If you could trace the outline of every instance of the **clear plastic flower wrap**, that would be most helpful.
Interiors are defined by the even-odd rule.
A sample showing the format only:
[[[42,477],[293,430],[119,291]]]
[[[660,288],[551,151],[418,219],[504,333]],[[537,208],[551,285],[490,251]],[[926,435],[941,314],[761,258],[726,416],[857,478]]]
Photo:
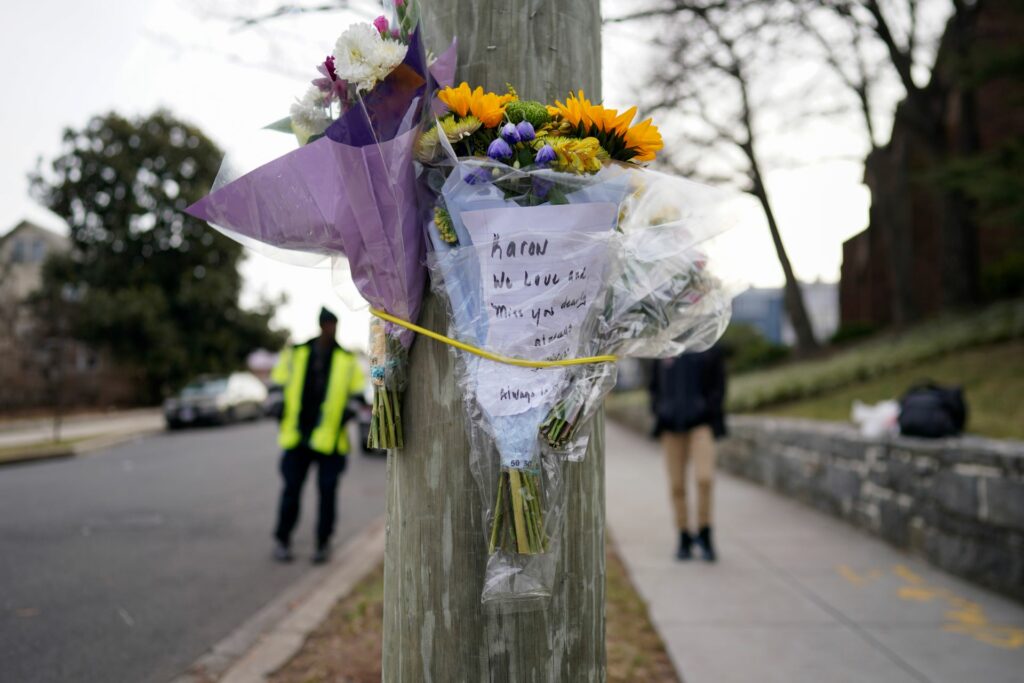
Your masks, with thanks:
[[[516,600],[515,610],[523,608],[523,602],[540,608],[552,585],[565,501],[562,480],[563,459],[557,454],[543,453],[538,435],[541,423],[565,387],[570,372],[564,367],[522,367],[459,352],[456,358],[456,383],[460,388],[468,420],[472,470],[486,514],[486,542],[489,554],[482,598],[486,602]],[[586,307],[558,316],[549,315],[553,296],[565,299],[600,296],[603,285],[600,270],[607,266],[612,222],[607,229],[595,234],[569,232],[554,238],[541,230],[519,232],[508,248],[547,251],[548,272],[516,271],[517,279],[534,278],[538,292],[497,284],[514,273],[487,267],[494,244],[469,245],[432,254],[429,262],[438,294],[446,300],[451,311],[449,337],[499,355],[540,360],[579,356],[585,337],[595,331],[596,319]],[[588,260],[593,279],[550,284],[560,260]],[[533,258],[533,268],[545,262],[543,258]],[[537,210],[574,208],[570,207],[533,207]],[[615,213],[606,205],[609,222]]]
[[[732,298],[740,289],[737,278],[719,267],[729,262],[728,251],[735,247],[735,240],[725,241],[726,233],[737,221],[735,194],[650,170],[634,169],[633,190],[621,203],[615,257],[596,333],[588,339],[583,354],[592,356],[608,354],[620,357],[661,358],[709,348],[719,339],[729,322]],[[614,369],[602,366],[582,366],[573,369],[566,392],[540,426],[545,448],[577,461],[585,455],[591,418],[615,383]]]
[[[542,604],[554,580],[566,500],[562,473],[585,453],[592,415],[616,379],[614,356],[664,356],[713,345],[729,321],[731,290],[715,272],[714,241],[732,222],[724,208],[733,195],[634,166],[607,164],[594,174],[575,174],[540,168],[519,169],[483,158],[463,158],[446,168],[434,168],[431,182],[438,193],[437,210],[427,229],[432,248],[428,260],[433,288],[449,303],[450,337],[503,358],[495,360],[457,351],[455,364],[469,420],[472,466],[487,519],[485,541],[490,552],[482,599],[512,610]]]

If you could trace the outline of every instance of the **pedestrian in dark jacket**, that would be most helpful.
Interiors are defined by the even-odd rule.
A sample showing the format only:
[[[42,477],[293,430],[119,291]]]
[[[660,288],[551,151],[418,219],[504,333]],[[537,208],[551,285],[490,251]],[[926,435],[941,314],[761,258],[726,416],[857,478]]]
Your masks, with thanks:
[[[715,439],[725,435],[723,405],[726,383],[723,353],[717,346],[709,350],[697,353],[685,353],[675,358],[659,360],[652,375],[650,390],[655,422],[654,434],[660,439],[664,449],[671,494],[679,540],[676,556],[680,560],[690,559],[692,546],[695,540],[705,560],[714,561],[716,557],[712,537],[712,493],[715,464]],[[697,488],[697,520],[698,532],[695,538],[690,533],[687,503],[687,479],[691,461],[693,465]]]

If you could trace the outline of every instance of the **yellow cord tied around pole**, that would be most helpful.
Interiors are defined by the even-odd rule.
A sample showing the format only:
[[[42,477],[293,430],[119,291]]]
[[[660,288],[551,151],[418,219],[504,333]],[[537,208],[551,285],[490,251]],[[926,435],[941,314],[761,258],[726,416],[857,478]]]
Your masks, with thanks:
[[[616,362],[618,357],[612,355],[602,355],[596,356],[548,361],[538,360],[531,360],[509,357],[487,351],[427,329],[410,322],[371,307],[370,312],[375,316],[384,320],[459,349],[496,362],[522,367],[537,368],[550,368],[599,363]]]

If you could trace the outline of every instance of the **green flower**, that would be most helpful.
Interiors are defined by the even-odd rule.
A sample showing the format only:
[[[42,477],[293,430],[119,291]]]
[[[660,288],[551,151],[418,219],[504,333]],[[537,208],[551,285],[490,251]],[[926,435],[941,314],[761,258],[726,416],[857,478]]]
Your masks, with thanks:
[[[508,120],[513,123],[518,123],[522,121],[528,121],[536,130],[551,120],[551,118],[546,107],[541,102],[526,100],[516,100],[506,104],[505,113]]]

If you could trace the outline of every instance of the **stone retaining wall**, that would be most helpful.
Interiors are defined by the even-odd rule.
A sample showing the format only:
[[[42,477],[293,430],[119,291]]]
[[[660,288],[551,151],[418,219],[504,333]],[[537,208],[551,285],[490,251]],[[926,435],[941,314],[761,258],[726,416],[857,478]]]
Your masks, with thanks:
[[[881,536],[894,545],[916,551],[940,567],[1024,601],[1024,442],[999,441],[974,437],[934,440],[905,438],[873,439],[862,437],[854,428],[841,424],[802,420],[736,416],[729,419],[730,438],[720,443],[718,465],[725,470],[770,487]]]

